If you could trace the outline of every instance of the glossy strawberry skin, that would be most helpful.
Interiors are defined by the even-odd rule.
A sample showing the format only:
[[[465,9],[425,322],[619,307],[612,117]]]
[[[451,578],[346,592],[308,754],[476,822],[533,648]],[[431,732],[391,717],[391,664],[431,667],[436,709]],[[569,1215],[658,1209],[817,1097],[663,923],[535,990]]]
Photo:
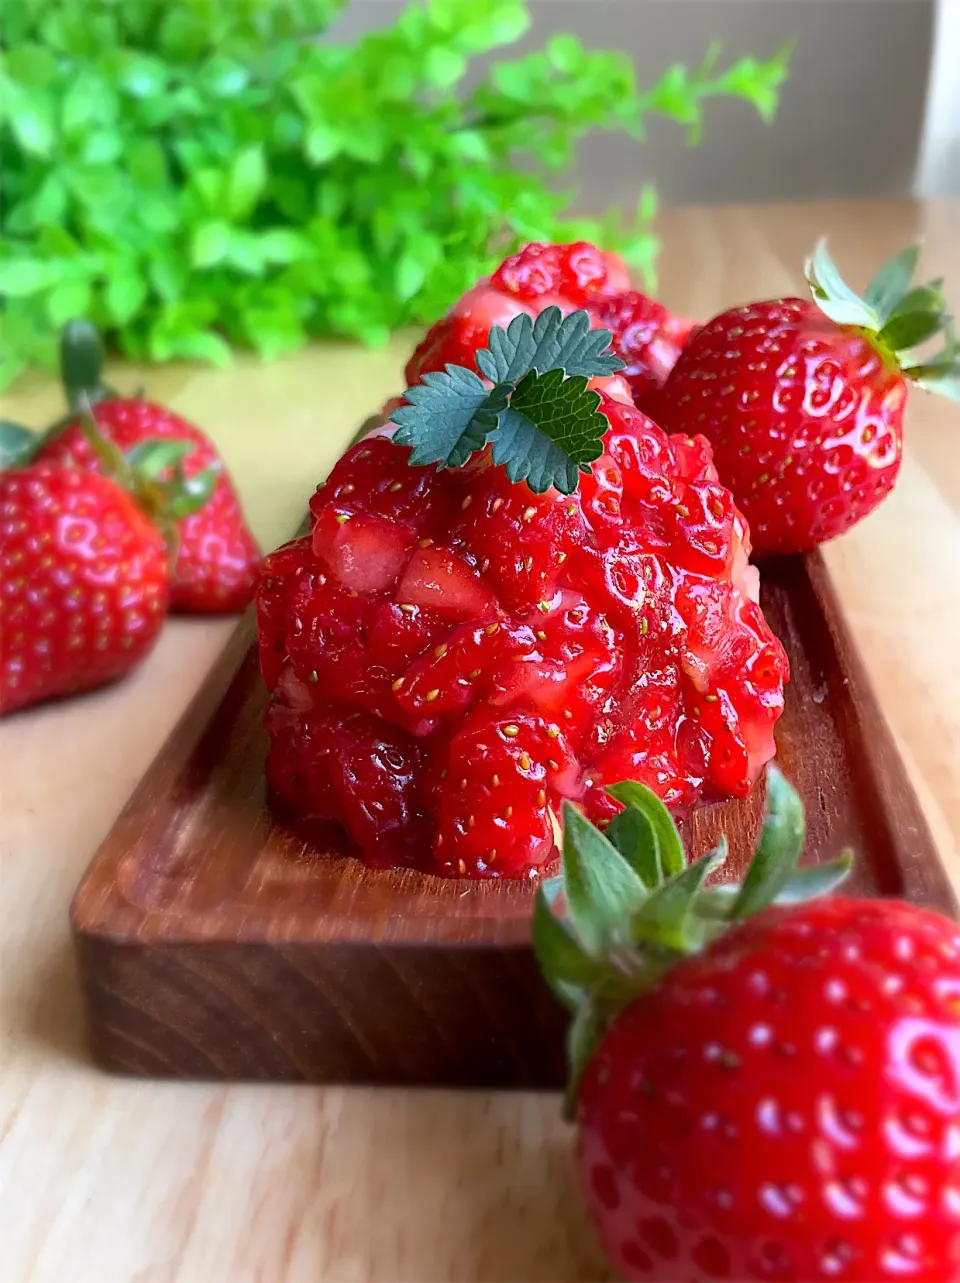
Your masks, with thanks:
[[[313,533],[267,557],[259,594],[261,666],[275,701],[267,723],[273,740],[269,774],[274,794],[289,811],[311,819],[332,808],[368,861],[383,862],[374,827],[336,803],[326,766],[303,770],[303,756],[314,762],[316,718],[373,716],[380,736],[402,732],[423,747],[411,819],[428,871],[458,876],[514,876],[542,868],[554,858],[553,821],[565,797],[578,802],[597,820],[617,810],[602,787],[625,777],[640,778],[674,806],[745,793],[774,750],[773,728],[781,709],[787,660],[759,611],[743,521],[717,477],[703,439],[670,438],[631,405],[600,393],[609,425],[604,453],[573,496],[534,495],[481,455],[459,470],[414,469],[383,428],[350,449],[312,499]],[[473,756],[477,767],[454,771]],[[457,797],[448,795],[456,773]]]
[[[615,254],[601,251],[588,242],[578,242],[565,245],[533,242],[526,245],[503,261],[490,278],[491,288],[542,309],[544,297],[562,296],[574,308],[590,309],[602,299],[630,290],[629,276],[625,263]]]
[[[252,600],[261,553],[247,525],[233,484],[226,472],[222,472],[209,499],[201,509],[177,522],[179,543],[174,571],[172,606],[175,610],[204,613],[233,612],[241,610]],[[196,445],[184,462],[185,475],[192,476],[219,460],[213,444],[198,428],[164,408],[147,401],[115,397],[96,403],[95,416],[99,431],[125,453],[142,442],[157,439],[187,440]],[[45,443],[36,460],[100,471],[99,461],[77,422],[68,424]]]
[[[711,441],[719,476],[731,490],[749,522],[755,551],[759,554],[800,552],[841,534],[873,510],[891,490],[899,473],[906,388],[900,370],[864,337],[829,320],[813,303],[796,298],[751,304],[725,312],[704,326],[686,345],[657,400],[656,413],[665,430],[701,433]]]
[[[85,471],[48,464],[37,464],[0,475],[0,714],[26,705],[103,685],[122,677],[144,658],[158,637],[169,604],[170,586],[167,551],[163,539],[124,490],[108,479]]]
[[[740,925],[704,953],[679,965],[623,1012],[606,1033],[582,1080],[577,1111],[580,1181],[607,1253],[625,1278],[641,1280],[944,1280],[958,1277],[960,1264],[960,930],[942,917],[901,903],[834,898],[799,907],[769,909]]]
[[[656,394],[665,382],[696,326],[693,319],[672,314],[664,305],[639,291],[628,289],[596,306],[597,321],[611,330],[613,351],[626,363],[622,375],[628,383],[636,406],[655,417]]]
[[[507,258],[490,277],[468,291],[447,314],[435,323],[413,353],[405,372],[407,387],[415,385],[426,372],[442,370],[447,363],[473,368],[476,350],[486,346],[490,329],[496,325],[505,328],[521,312],[534,316],[549,306],[557,306],[564,314],[579,308],[594,310],[603,299],[630,288],[626,266],[616,254],[604,253],[586,242],[567,245],[531,243]]]

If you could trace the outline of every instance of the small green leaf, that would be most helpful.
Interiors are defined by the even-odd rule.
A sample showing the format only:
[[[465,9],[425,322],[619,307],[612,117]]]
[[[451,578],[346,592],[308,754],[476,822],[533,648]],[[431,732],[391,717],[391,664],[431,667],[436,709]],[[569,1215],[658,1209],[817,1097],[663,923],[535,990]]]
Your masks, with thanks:
[[[168,439],[150,439],[138,443],[126,453],[127,461],[131,469],[137,474],[151,480],[158,480],[167,472],[185,459],[197,449],[196,443],[191,441]]]
[[[277,228],[261,233],[258,238],[260,254],[265,262],[277,264],[290,264],[311,256],[311,248],[308,240],[295,231],[281,228]]]
[[[623,781],[608,787],[606,791],[618,801],[641,812],[647,820],[654,835],[657,848],[657,862],[666,877],[671,877],[683,871],[686,866],[686,856],[675,822],[664,804],[650,788],[636,781]]]
[[[230,217],[236,220],[245,220],[255,207],[265,187],[267,174],[263,148],[259,145],[243,149],[235,156],[230,167],[227,185],[227,211]]]
[[[229,346],[221,336],[208,331],[188,331],[171,335],[167,338],[167,348],[169,355],[202,361],[220,368],[227,368],[231,363],[231,354]]]
[[[623,810],[613,817],[605,830],[605,834],[643,880],[648,889],[654,890],[661,885],[663,879],[657,840],[650,821],[642,811],[633,806],[625,806]]]
[[[506,402],[506,395],[499,388],[490,392],[476,374],[461,367],[448,366],[445,372],[428,373],[421,384],[406,391],[405,396],[409,404],[395,410],[391,419],[399,428],[393,439],[396,444],[411,446],[410,464],[417,466],[436,463],[443,467],[461,467],[473,452],[483,447],[496,424],[499,411]]]
[[[146,283],[140,274],[131,268],[112,275],[107,284],[105,295],[106,303],[112,322],[118,326],[123,326],[137,313],[144,301],[147,291]]]
[[[852,324],[876,330],[880,328],[879,318],[875,310],[856,294],[843,279],[828,252],[825,240],[820,240],[805,265],[805,273],[813,298],[824,313],[838,324]]]
[[[942,331],[944,317],[940,314],[928,312],[913,312],[893,316],[879,332],[879,339],[894,351],[906,350],[918,346]]]
[[[196,230],[191,241],[190,259],[193,266],[197,268],[205,268],[214,266],[222,262],[230,250],[232,230],[226,222],[214,221],[202,224]]]
[[[637,944],[648,944],[682,953],[692,952],[703,945],[702,931],[691,927],[689,920],[697,897],[707,877],[726,862],[727,854],[726,839],[722,838],[717,848],[705,857],[692,863],[653,893],[630,918],[630,939]]]
[[[756,912],[774,902],[794,872],[803,848],[806,830],[802,803],[796,791],[772,763],[767,769],[766,778],[767,791],[763,826],[758,846],[731,914],[734,918],[742,918]]]
[[[181,479],[177,492],[168,504],[167,513],[173,520],[178,520],[197,512],[205,506],[212,494],[221,473],[219,461],[189,478]]]
[[[585,953],[553,911],[551,893],[562,880],[558,878],[541,885],[535,897],[532,918],[532,940],[533,948],[544,977],[559,1000],[572,1010],[580,1004],[579,992],[602,979],[604,967]]]
[[[503,466],[512,482],[526,481],[532,492],[543,493],[552,487],[567,495],[575,491],[580,471],[589,471],[587,465],[602,454],[602,438],[610,424],[599,411],[600,398],[598,393],[587,388],[587,379],[579,374],[565,379],[562,369],[552,369],[541,375],[532,370],[521,379],[490,438],[494,462]]]
[[[914,244],[894,255],[886,264],[882,266],[866,288],[865,300],[876,312],[881,322],[885,322],[889,317],[893,309],[906,294],[917,266],[920,250],[919,244]]]
[[[22,425],[6,420],[0,420],[0,469],[10,468],[25,463],[39,440],[39,436]]]
[[[46,300],[47,320],[57,330],[66,323],[78,317],[83,317],[90,307],[92,291],[89,281],[85,280],[65,281],[51,291]]]
[[[852,852],[846,851],[836,860],[821,865],[807,866],[795,870],[784,883],[776,898],[777,904],[791,904],[800,903],[817,898],[832,892],[845,881],[853,868],[854,857]]]
[[[46,93],[36,90],[30,91],[8,81],[4,86],[4,112],[15,139],[24,152],[44,160],[50,157],[55,135],[53,101]]]
[[[311,126],[306,136],[305,149],[308,159],[316,165],[323,165],[338,155],[342,148],[342,140],[338,132],[328,125],[322,123],[318,123]]]
[[[564,1117],[571,1122],[576,1114],[576,1103],[583,1074],[601,1039],[605,1028],[604,1023],[588,1002],[578,1008],[567,1030],[567,1051],[568,1079],[564,1101]]]
[[[35,295],[48,287],[56,278],[56,270],[53,264],[31,259],[13,259],[0,262],[0,297],[19,298]]]
[[[459,81],[466,72],[467,64],[463,56],[450,48],[438,45],[428,50],[423,66],[427,83],[437,88],[448,88]]]
[[[646,899],[647,891],[641,878],[613,845],[569,802],[563,802],[563,852],[562,863],[563,891],[568,919],[581,949],[591,955],[600,958],[613,942],[623,939],[628,918]]]

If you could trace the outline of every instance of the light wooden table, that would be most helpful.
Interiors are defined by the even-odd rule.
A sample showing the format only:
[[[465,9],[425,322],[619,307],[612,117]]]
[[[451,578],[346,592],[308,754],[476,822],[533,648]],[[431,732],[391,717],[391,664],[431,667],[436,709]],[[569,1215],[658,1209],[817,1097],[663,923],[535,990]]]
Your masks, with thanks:
[[[228,636],[229,621],[175,620],[142,670],[116,689],[0,721],[0,918],[3,1072],[0,1081],[0,1276],[8,1283],[450,1283],[455,1279],[526,1283],[607,1277],[573,1186],[569,1136],[554,1096],[180,1084],[111,1079],[92,1069],[86,1058],[67,927],[67,905],[83,868]],[[911,400],[905,463],[897,492],[869,521],[826,550],[840,596],[955,879],[960,876],[960,408],[917,394]],[[309,495],[366,413],[398,389],[404,341],[381,354],[329,345],[265,368],[244,360],[227,374],[183,367],[141,372],[154,396],[201,424],[219,441],[265,546],[291,532]],[[948,277],[948,292],[960,308],[960,202],[686,209],[664,215],[663,295],[675,308],[705,318],[727,304],[798,289],[802,256],[822,230],[852,281],[862,284],[872,266],[918,233],[926,237],[925,272]],[[59,399],[49,380],[35,380],[5,399],[0,414],[38,426],[53,418]],[[141,373],[121,369],[114,382],[132,390]]]

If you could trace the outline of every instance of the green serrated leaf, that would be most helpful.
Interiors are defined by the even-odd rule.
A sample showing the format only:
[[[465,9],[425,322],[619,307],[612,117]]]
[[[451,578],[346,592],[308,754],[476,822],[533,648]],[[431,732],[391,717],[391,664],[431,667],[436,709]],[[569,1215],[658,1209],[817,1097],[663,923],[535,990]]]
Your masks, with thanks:
[[[772,763],[767,769],[766,780],[767,791],[763,826],[758,846],[732,911],[731,917],[741,918],[754,913],[774,902],[794,872],[803,848],[806,830],[802,803],[796,791]]]
[[[639,875],[649,889],[653,890],[661,885],[663,878],[656,835],[648,818],[642,811],[632,806],[627,806],[613,817],[605,830],[605,834]]]
[[[613,942],[623,939],[629,917],[647,898],[647,890],[638,874],[610,842],[569,802],[563,802],[563,851],[562,864],[563,892],[568,920],[580,946],[589,955],[601,957]]]
[[[6,420],[0,420],[0,470],[18,466],[28,459],[39,439],[38,435],[22,425]]]
[[[624,367],[624,362],[609,351],[612,335],[606,329],[591,329],[590,315],[581,309],[562,317],[559,308],[552,306],[540,312],[535,319],[524,313],[514,318],[506,329],[496,326],[491,329],[486,349],[479,350],[476,357],[478,369],[493,382],[515,382],[531,369],[540,374],[561,368],[568,375],[582,375],[588,378],[613,374]]]
[[[919,244],[914,244],[896,254],[880,268],[867,287],[865,294],[865,300],[876,312],[881,322],[885,322],[889,317],[893,309],[906,294],[916,269],[919,258],[920,248]]]
[[[636,781],[623,781],[609,786],[606,791],[625,806],[640,811],[648,821],[656,842],[658,865],[666,877],[671,877],[683,871],[686,866],[686,858],[682,842],[674,820],[664,804],[650,788]]]
[[[551,487],[570,495],[576,488],[580,473],[602,453],[602,438],[610,424],[599,411],[600,395],[588,388],[586,378],[578,375],[566,379],[561,369],[552,369],[541,375],[532,370],[522,378],[490,437],[494,463],[504,466],[512,482],[525,481],[532,491],[542,494]]]
[[[506,402],[506,392],[497,387],[491,393],[476,374],[461,367],[447,366],[446,371],[426,374],[422,383],[406,391],[405,397],[410,404],[399,407],[392,415],[392,421],[399,426],[393,442],[411,447],[410,463],[416,467],[436,463],[443,467],[461,467],[473,452],[483,447],[497,423],[497,416]]]

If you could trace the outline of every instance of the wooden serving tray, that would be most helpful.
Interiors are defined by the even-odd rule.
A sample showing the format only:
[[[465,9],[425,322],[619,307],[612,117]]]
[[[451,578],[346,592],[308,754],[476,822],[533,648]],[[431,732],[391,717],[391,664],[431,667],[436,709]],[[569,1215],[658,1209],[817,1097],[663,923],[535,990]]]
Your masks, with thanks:
[[[274,818],[265,804],[263,780],[265,691],[257,668],[252,617],[247,617],[91,863],[72,904],[72,926],[95,1057],[107,1069],[135,1074],[187,1077],[554,1088],[562,1084],[564,1015],[538,977],[529,942],[530,884],[448,881],[418,874],[369,871],[352,858],[317,850]],[[861,893],[901,897],[952,913],[957,905],[923,817],[844,622],[819,554],[771,563],[763,577],[763,609],[789,654],[793,674],[778,731],[779,763],[803,794],[808,812],[808,861],[829,859],[849,844],[859,856],[851,888]],[[751,799],[696,813],[686,827],[691,851],[701,855],[724,830],[732,842],[728,876],[734,876],[752,847],[761,807],[759,789]]]

